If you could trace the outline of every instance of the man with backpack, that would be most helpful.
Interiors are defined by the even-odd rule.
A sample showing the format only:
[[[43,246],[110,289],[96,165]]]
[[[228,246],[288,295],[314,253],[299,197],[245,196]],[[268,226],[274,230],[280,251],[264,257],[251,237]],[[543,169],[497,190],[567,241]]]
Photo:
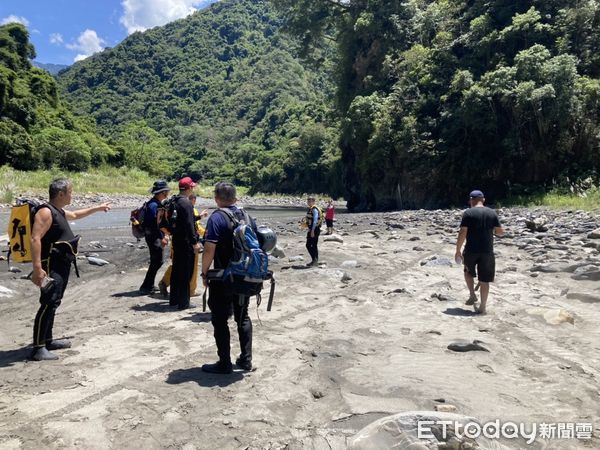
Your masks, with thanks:
[[[207,221],[201,274],[204,286],[208,286],[209,292],[208,304],[211,311],[211,316],[219,361],[213,364],[203,364],[202,370],[209,373],[226,374],[231,373],[233,369],[230,353],[230,336],[228,321],[232,311],[237,324],[241,353],[235,364],[243,370],[252,371],[252,323],[248,314],[249,298],[235,294],[224,281],[212,281],[208,285],[207,274],[214,261],[214,269],[227,269],[233,257],[233,233],[235,226],[232,216],[239,221],[248,221],[248,225],[256,232],[256,225],[241,208],[236,207],[236,189],[231,183],[220,182],[215,185],[215,201],[219,209],[213,212]]]
[[[170,201],[167,212],[168,227],[172,236],[172,247],[173,251],[171,281],[169,297],[169,304],[181,310],[193,307],[190,303],[190,283],[194,270],[195,255],[200,252],[200,238],[195,224],[194,209],[189,199],[196,184],[190,177],[183,177],[179,182],[179,195],[173,197]]]
[[[156,180],[149,191],[153,196],[142,208],[143,227],[145,240],[148,246],[150,257],[150,263],[143,282],[139,289],[140,294],[145,295],[151,294],[159,290],[154,284],[156,275],[163,263],[163,249],[167,243],[167,239],[164,234],[159,228],[157,215],[162,203],[168,196],[170,189],[166,181],[162,180]]]
[[[306,247],[311,257],[311,262],[306,265],[309,266],[318,266],[318,241],[321,230],[321,226],[323,219],[323,211],[316,205],[316,201],[314,197],[308,197],[307,202],[308,208],[304,225],[308,228],[306,244]]]
[[[56,309],[60,306],[69,278],[71,265],[75,262],[79,237],[73,234],[68,221],[80,219],[97,212],[110,210],[110,203],[104,203],[97,206],[73,211],[67,211],[63,208],[71,203],[72,193],[72,185],[70,181],[64,178],[59,178],[52,181],[49,187],[49,202],[40,206],[35,213],[31,237],[32,261],[33,267],[32,282],[41,288],[40,307],[35,318],[33,334],[33,350],[32,359],[38,361],[59,359],[49,350],[58,350],[72,347],[69,340],[54,340],[52,332]]]

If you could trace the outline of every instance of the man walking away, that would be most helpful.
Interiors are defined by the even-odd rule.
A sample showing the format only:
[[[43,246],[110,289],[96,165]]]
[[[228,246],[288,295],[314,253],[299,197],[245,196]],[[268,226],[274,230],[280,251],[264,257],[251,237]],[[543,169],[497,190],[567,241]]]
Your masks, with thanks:
[[[475,307],[476,313],[485,314],[489,290],[489,283],[494,281],[495,273],[495,258],[493,250],[493,235],[502,236],[504,232],[496,212],[484,205],[485,200],[484,195],[480,190],[475,190],[470,193],[470,208],[463,213],[458,236],[455,256],[457,260],[464,259],[464,276],[470,295],[466,305],[474,305],[477,301],[474,285],[474,277],[477,276],[480,284],[481,300],[479,308]],[[461,251],[466,239],[466,245],[463,254]]]
[[[97,206],[73,211],[67,211],[63,208],[71,203],[72,195],[72,185],[70,181],[64,178],[59,178],[52,181],[49,187],[49,202],[40,206],[34,217],[31,240],[32,258],[33,267],[32,278],[33,283],[41,288],[40,307],[35,318],[33,334],[33,350],[32,359],[38,361],[59,359],[49,350],[57,350],[71,347],[71,342],[67,340],[53,340],[53,327],[56,310],[60,305],[69,280],[71,264],[75,261],[79,237],[73,234],[68,221],[80,219],[97,212],[110,210],[110,203],[104,203]]]
[[[320,208],[315,204],[316,202],[314,197],[308,197],[307,202],[308,207],[307,214],[305,219],[308,230],[307,234],[306,247],[311,257],[311,262],[306,265],[310,266],[318,266],[318,241],[321,229],[321,226],[323,218],[323,214]]]
[[[190,303],[190,282],[192,277],[195,254],[200,251],[199,236],[195,224],[193,207],[189,199],[196,185],[190,177],[184,177],[179,182],[179,195],[174,197],[170,221],[172,229],[172,244],[173,252],[170,294],[170,306],[176,306],[181,310],[193,307]]]
[[[225,374],[233,372],[230,353],[230,336],[228,321],[232,311],[236,322],[241,350],[240,356],[236,359],[236,364],[239,368],[249,371],[253,369],[252,362],[252,323],[248,313],[249,297],[242,297],[241,303],[239,296],[231,292],[221,281],[211,281],[209,287],[209,297],[208,304],[211,311],[211,316],[219,361],[213,364],[206,364],[201,367],[203,371],[211,373]],[[228,265],[233,256],[233,220],[223,211],[216,210],[209,218],[207,223],[202,261],[202,277],[205,288],[207,284],[207,273],[214,261],[214,269],[225,269]],[[231,183],[220,182],[215,185],[215,202],[219,208],[227,209],[238,220],[244,220],[247,216],[242,210],[236,206],[236,189]],[[251,227],[256,231],[256,225],[253,220],[249,219]]]
[[[167,199],[170,189],[166,181],[162,180],[156,180],[149,192],[154,195],[146,204],[144,212],[143,225],[145,238],[150,254],[150,264],[143,282],[139,289],[140,294],[146,295],[157,291],[159,289],[154,285],[156,275],[163,263],[163,249],[167,243],[167,239],[164,234],[159,228],[158,220],[157,216],[163,200]]]

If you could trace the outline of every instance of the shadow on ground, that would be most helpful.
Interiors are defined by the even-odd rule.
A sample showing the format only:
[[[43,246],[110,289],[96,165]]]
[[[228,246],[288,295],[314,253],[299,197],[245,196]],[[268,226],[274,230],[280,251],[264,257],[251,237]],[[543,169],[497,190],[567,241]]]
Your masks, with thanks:
[[[211,374],[202,371],[200,367],[193,367],[195,368],[183,369],[178,369],[171,372],[168,376],[166,383],[171,384],[180,384],[190,382],[195,382],[199,385],[205,387],[216,387],[214,386],[224,387],[242,380],[245,376],[240,372],[234,372],[230,374]]]
[[[443,313],[448,315],[457,316],[468,317],[473,316],[477,316],[480,315],[472,310],[469,310],[461,308],[447,308]]]

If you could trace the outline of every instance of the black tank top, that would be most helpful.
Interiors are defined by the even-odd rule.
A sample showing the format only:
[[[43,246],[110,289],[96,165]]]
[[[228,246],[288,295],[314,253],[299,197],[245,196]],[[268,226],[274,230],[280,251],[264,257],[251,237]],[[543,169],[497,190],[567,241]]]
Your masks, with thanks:
[[[50,210],[52,217],[52,223],[48,231],[41,239],[41,259],[44,260],[48,258],[52,245],[57,242],[74,242],[76,239],[65,216],[64,210],[57,208],[49,203],[45,204],[41,205],[39,209],[46,207]]]

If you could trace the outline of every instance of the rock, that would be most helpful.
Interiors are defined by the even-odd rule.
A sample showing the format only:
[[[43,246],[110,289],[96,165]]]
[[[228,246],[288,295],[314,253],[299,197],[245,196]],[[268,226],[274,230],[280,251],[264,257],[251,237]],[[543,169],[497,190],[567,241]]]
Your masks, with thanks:
[[[448,413],[452,413],[457,411],[457,410],[456,406],[449,404],[440,404],[434,406],[435,411]]]
[[[288,261],[291,262],[297,262],[304,261],[304,257],[302,255],[298,255],[296,256],[292,256],[288,258]]]
[[[0,298],[11,298],[15,292],[15,291],[3,286],[0,286]]]
[[[9,272],[16,273],[20,273],[23,271],[19,268],[14,266],[12,266],[9,268]]]
[[[573,325],[575,320],[573,316],[567,311],[563,309],[553,309],[537,308],[533,308],[526,311],[528,314],[542,316],[547,323],[553,325],[558,325],[564,323],[569,323]]]
[[[350,273],[349,273],[345,271],[344,272],[341,279],[342,282],[345,282],[349,281],[353,279]]]
[[[100,254],[92,252],[90,253],[91,252],[86,252],[85,255],[87,257],[91,257],[98,258]]]
[[[546,216],[542,215],[542,216],[535,218],[532,220],[527,220],[525,223],[526,227],[530,230],[536,232],[545,232],[549,230],[546,226],[548,220]]]
[[[0,255],[0,261],[5,261],[7,259],[4,255]]]
[[[271,252],[272,253],[270,254],[276,258],[283,258],[285,257],[285,253],[283,250],[283,249],[276,245]]]
[[[425,411],[411,411],[397,414],[380,419],[366,426],[348,440],[348,446],[349,450],[370,450],[381,449],[440,450],[470,449],[491,450],[507,450],[506,446],[482,435],[476,438],[466,437],[462,432],[468,423],[477,423],[481,428],[481,423],[475,418],[452,413]],[[419,423],[427,423],[427,425],[419,430]],[[419,431],[423,434],[419,440]],[[443,433],[444,428],[447,432]]]
[[[600,239],[600,228],[598,228],[589,233],[587,237],[590,239]]]
[[[128,242],[125,244],[127,247],[134,247],[136,246],[132,243]]]
[[[422,266],[434,267],[438,266],[442,266],[451,267],[454,263],[449,259],[445,257],[441,257],[437,255],[435,255],[431,257],[421,261],[420,264]]]
[[[360,248],[363,249],[367,249],[374,248],[374,246],[370,244],[364,244],[360,245]]]
[[[421,240],[421,238],[417,236],[411,236],[413,237],[409,238],[409,241],[417,241]]]
[[[343,243],[344,241],[342,237],[336,234],[332,234],[325,237],[324,237],[323,241],[326,242],[334,242]]]
[[[355,260],[347,260],[343,262],[342,261],[341,267],[346,268],[352,268],[359,267],[359,265],[357,261]]]
[[[324,393],[320,390],[316,388],[312,388],[311,387],[310,392],[314,399],[319,399],[324,397]]]
[[[417,251],[422,252],[420,251],[425,251],[426,249],[420,246],[416,246],[412,248],[413,251]]]
[[[102,266],[110,264],[108,261],[95,257],[87,257],[89,264],[98,266]]]
[[[572,293],[567,293],[566,297],[569,299],[575,299],[581,301],[585,303],[600,303],[600,297],[599,295],[595,295],[584,293],[578,293],[574,292]]]
[[[576,270],[571,278],[575,280],[581,280],[600,281],[600,270],[595,266],[585,266]],[[592,267],[596,268],[596,270],[590,269]]]
[[[477,340],[471,342],[467,340],[455,340],[447,346],[448,349],[457,352],[482,351],[489,352],[489,350],[480,345],[484,342]]]
[[[434,299],[438,299],[440,301],[456,301],[456,299],[452,297],[445,294],[437,293],[432,293],[430,297],[430,298]]]

